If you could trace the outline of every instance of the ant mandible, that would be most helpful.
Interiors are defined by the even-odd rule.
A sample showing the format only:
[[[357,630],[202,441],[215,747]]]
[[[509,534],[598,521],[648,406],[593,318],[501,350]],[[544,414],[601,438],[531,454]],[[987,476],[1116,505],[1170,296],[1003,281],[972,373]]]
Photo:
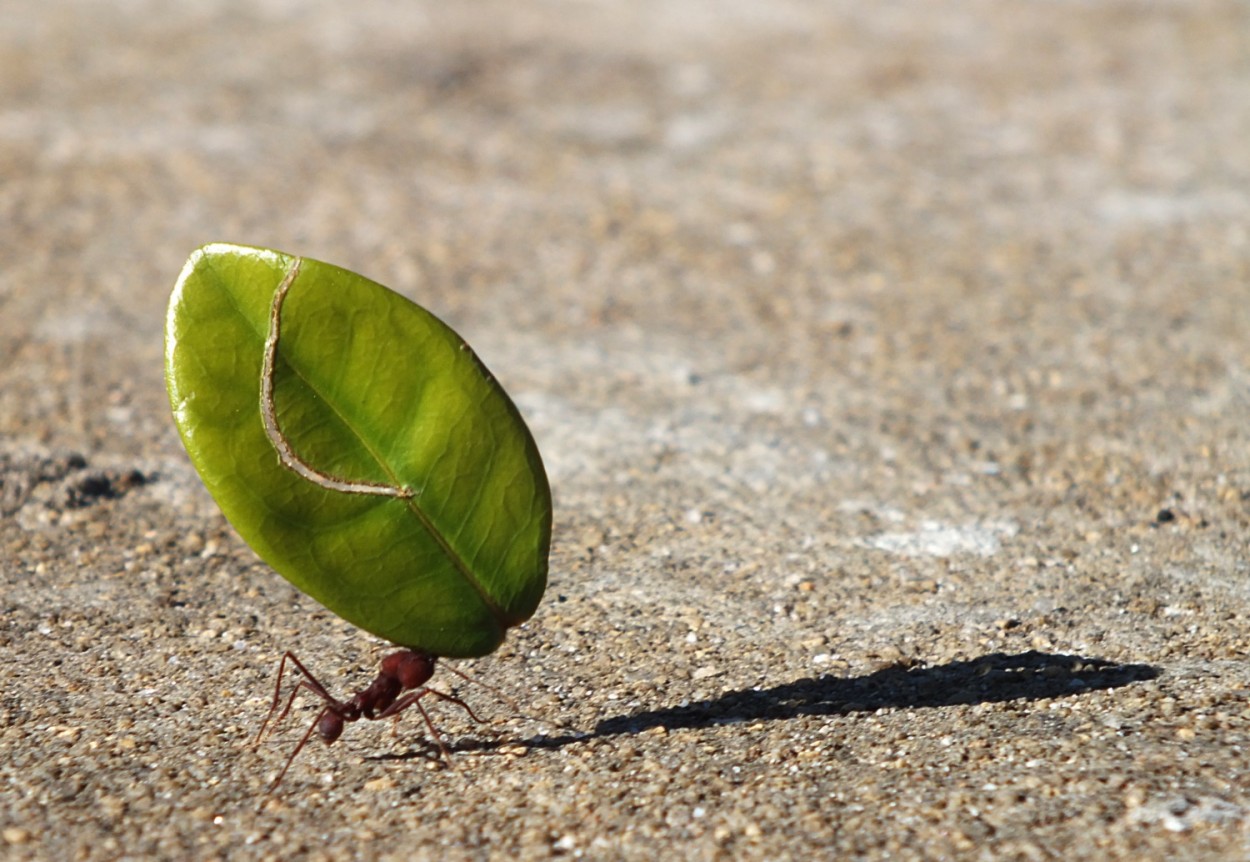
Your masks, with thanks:
[[[326,704],[309,727],[266,792],[271,794],[282,780],[297,756],[315,731],[328,745],[340,738],[346,724],[361,719],[378,720],[396,716],[413,705],[417,708],[448,763],[451,758],[440,736],[420,700],[429,695],[461,706],[475,722],[484,723],[465,702],[454,696],[424,686],[434,673],[437,657],[408,649],[403,649],[384,656],[378,675],[371,684],[343,702],[335,698],[291,651],[285,652],[281,660],[271,707],[253,743],[254,747],[259,744],[281,700],[281,686],[289,661],[302,677],[288,698],[285,706],[272,726],[280,724],[288,715],[299,692],[306,689],[322,699]]]

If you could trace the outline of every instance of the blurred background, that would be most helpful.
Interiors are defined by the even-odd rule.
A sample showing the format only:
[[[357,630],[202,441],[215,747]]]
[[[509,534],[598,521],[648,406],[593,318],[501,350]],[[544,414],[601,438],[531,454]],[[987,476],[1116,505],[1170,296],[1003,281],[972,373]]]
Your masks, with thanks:
[[[1245,2],[595,2],[0,1],[0,729],[0,838],[26,858],[396,855],[803,858],[821,854],[1011,858],[1241,858],[1245,855],[1250,456],[1250,9]],[[346,266],[412,297],[463,333],[520,405],[545,456],[558,507],[551,591],[537,618],[476,671],[542,715],[594,734],[499,759],[445,715],[461,770],[425,770],[417,721],[396,737],[358,726],[333,750],[311,746],[264,815],[252,809],[282,750],[242,751],[265,708],[275,657],[296,646],[337,692],[365,684],[376,648],[260,566],[216,512],[177,443],[162,382],[162,319],[172,283],[192,248],[219,240],[272,247]],[[1037,671],[1040,688],[994,688],[1003,668]],[[524,752],[538,731],[508,731]],[[953,692],[948,705],[907,686]]]

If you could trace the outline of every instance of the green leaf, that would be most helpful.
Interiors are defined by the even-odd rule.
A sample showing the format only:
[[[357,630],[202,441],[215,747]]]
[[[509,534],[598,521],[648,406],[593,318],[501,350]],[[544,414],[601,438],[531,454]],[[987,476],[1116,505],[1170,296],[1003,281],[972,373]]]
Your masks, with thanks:
[[[500,645],[507,629],[531,617],[545,589],[552,511],[549,487],[536,445],[513,403],[463,339],[431,314],[403,297],[361,276],[328,264],[258,248],[213,243],[192,253],[175,286],[166,322],[166,379],[175,421],[193,463],[229,521],[261,557],[293,584],[351,623],[404,647],[439,656],[464,657],[488,654]]]

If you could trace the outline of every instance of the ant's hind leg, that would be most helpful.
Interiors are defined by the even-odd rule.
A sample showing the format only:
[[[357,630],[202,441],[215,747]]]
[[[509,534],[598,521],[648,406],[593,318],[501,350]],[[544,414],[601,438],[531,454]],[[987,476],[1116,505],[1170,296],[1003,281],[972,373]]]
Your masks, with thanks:
[[[338,700],[332,696],[320,682],[291,651],[286,651],[281,659],[270,709],[262,723],[252,744],[255,748],[263,738],[265,731],[278,708],[281,698],[281,686],[286,673],[288,661],[292,663],[302,678],[292,691],[284,707],[278,717],[273,723],[273,728],[281,723],[289,713],[297,696],[302,689],[306,689],[319,697],[328,704],[338,705]]]
[[[332,713],[331,706],[326,706],[312,723],[292,751],[279,773],[266,790],[266,795],[273,793],[288,772],[296,757],[305,746],[326,715]]]

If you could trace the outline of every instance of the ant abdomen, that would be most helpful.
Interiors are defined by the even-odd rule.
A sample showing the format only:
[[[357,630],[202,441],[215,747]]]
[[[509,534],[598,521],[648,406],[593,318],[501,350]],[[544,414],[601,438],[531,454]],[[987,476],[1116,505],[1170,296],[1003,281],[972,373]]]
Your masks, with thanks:
[[[421,700],[429,696],[452,703],[462,708],[474,721],[482,721],[467,704],[455,696],[425,687],[435,670],[436,657],[403,648],[383,658],[379,672],[370,685],[346,700],[336,699],[290,651],[285,653],[280,664],[271,708],[258,733],[254,744],[259,744],[281,702],[281,685],[289,661],[301,677],[274,723],[275,727],[288,715],[300,691],[310,692],[323,700],[326,705],[293,750],[270,788],[270,793],[280,783],[296,757],[314,733],[328,744],[334,743],[342,734],[346,724],[362,719],[377,720],[397,716],[413,706],[420,713],[434,740],[450,763],[446,749]]]
[[[327,708],[316,722],[316,732],[327,745],[336,741],[341,735],[345,726],[344,720],[341,716]]]

